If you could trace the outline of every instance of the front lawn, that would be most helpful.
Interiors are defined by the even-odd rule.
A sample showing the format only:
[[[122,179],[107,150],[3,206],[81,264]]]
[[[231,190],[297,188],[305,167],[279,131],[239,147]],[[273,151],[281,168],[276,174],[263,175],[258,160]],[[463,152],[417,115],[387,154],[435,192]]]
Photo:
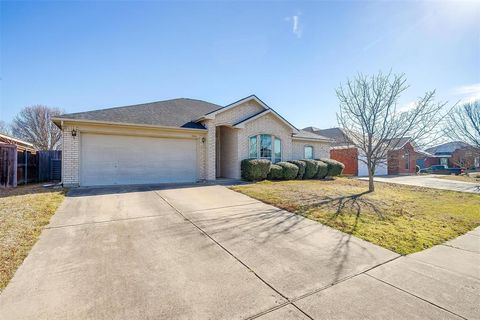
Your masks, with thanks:
[[[0,292],[5,288],[17,269],[23,261],[41,233],[42,227],[48,223],[51,217],[64,199],[66,189],[46,189],[39,185],[28,185],[19,187],[12,189],[0,189]]]
[[[376,192],[366,193],[368,189],[368,182],[345,178],[340,178],[331,181],[313,180],[299,180],[272,182],[266,181],[248,185],[233,186],[232,189],[262,201],[306,217],[381,246],[401,254],[408,254],[428,248],[463,234],[480,225],[480,195],[376,182]]]

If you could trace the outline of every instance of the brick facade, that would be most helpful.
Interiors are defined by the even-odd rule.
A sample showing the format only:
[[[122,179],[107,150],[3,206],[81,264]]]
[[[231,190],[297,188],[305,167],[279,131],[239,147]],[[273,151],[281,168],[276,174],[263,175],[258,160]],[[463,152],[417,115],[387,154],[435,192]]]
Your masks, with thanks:
[[[358,148],[344,148],[340,149],[330,149],[330,158],[342,162],[345,166],[342,174],[357,176],[358,174]]]
[[[326,142],[311,140],[303,140],[296,138],[292,138],[293,129],[271,112],[245,123],[244,128],[233,128],[232,126],[265,110],[261,104],[253,99],[244,102],[227,110],[209,116],[201,122],[206,128],[206,130],[190,133],[188,131],[176,130],[135,127],[122,128],[121,124],[113,126],[87,124],[75,125],[65,124],[62,129],[63,135],[62,139],[63,145],[63,163],[62,180],[65,186],[78,186],[80,183],[81,131],[108,134],[159,137],[185,138],[196,139],[197,169],[199,180],[215,180],[217,176],[225,176],[229,178],[240,178],[240,161],[249,157],[249,137],[259,134],[268,134],[280,138],[282,150],[282,161],[303,158],[303,150],[305,145],[310,145],[314,147],[314,158],[329,157],[330,145]],[[74,138],[71,132],[75,127],[77,134]],[[222,147],[222,135],[223,142],[229,144]],[[217,152],[219,152],[219,161],[217,161]],[[217,141],[220,141],[220,146],[217,146]],[[222,154],[225,154],[222,162]]]
[[[62,130],[62,181],[65,186],[72,186],[74,187],[79,185],[79,171],[80,145],[81,133],[76,126],[64,126]],[[76,136],[72,136],[72,130],[76,130]]]
[[[388,152],[388,175],[406,175],[415,174],[416,161],[417,157],[417,153],[411,143],[406,143],[402,148]]]

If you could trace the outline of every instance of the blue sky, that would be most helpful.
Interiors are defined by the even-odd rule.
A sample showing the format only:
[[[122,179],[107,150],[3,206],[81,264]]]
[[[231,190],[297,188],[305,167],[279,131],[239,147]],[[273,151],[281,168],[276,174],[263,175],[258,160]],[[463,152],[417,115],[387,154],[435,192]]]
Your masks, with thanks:
[[[23,106],[42,104],[73,112],[182,97],[196,98],[224,105],[254,93],[298,127],[312,125],[325,128],[335,126],[338,106],[334,88],[358,72],[374,73],[380,70],[406,73],[410,87],[399,102],[406,106],[427,90],[437,89],[438,99],[452,102],[480,97],[480,2],[331,2],[31,2],[1,2],[0,14],[1,42],[1,75],[0,119],[8,123]]]

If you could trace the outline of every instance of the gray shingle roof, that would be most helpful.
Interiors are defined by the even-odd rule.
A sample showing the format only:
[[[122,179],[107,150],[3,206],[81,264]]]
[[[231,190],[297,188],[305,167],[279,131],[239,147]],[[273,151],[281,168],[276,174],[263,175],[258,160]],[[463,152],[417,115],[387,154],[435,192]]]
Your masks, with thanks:
[[[200,100],[181,98],[155,102],[128,106],[118,107],[84,112],[65,114],[58,117],[60,118],[86,120],[112,122],[138,124],[188,128],[204,129],[204,126],[193,121],[208,113],[223,108],[215,104]]]
[[[293,135],[293,137],[302,138],[314,139],[323,140],[332,140],[327,137],[314,133],[304,130],[299,130],[299,133]]]
[[[439,154],[452,153],[454,152],[458,149],[469,147],[470,145],[464,142],[460,141],[452,141],[454,142],[449,142],[426,149],[426,151],[432,154]]]

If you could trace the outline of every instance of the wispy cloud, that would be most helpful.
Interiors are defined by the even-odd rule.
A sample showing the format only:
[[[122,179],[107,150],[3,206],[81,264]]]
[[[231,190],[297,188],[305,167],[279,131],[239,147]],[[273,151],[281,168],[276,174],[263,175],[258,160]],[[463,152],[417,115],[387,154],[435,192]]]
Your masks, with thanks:
[[[457,96],[461,99],[461,102],[472,102],[476,100],[480,100],[480,83],[475,83],[473,84],[465,85],[457,87],[453,90],[453,94]]]
[[[409,111],[413,109],[417,106],[417,101],[412,101],[402,106],[398,109],[400,112],[404,112]]]
[[[301,38],[303,29],[301,24],[300,19],[301,13],[298,13],[298,14],[291,16],[285,18],[285,20],[292,23],[292,31],[294,35],[298,38]]]

